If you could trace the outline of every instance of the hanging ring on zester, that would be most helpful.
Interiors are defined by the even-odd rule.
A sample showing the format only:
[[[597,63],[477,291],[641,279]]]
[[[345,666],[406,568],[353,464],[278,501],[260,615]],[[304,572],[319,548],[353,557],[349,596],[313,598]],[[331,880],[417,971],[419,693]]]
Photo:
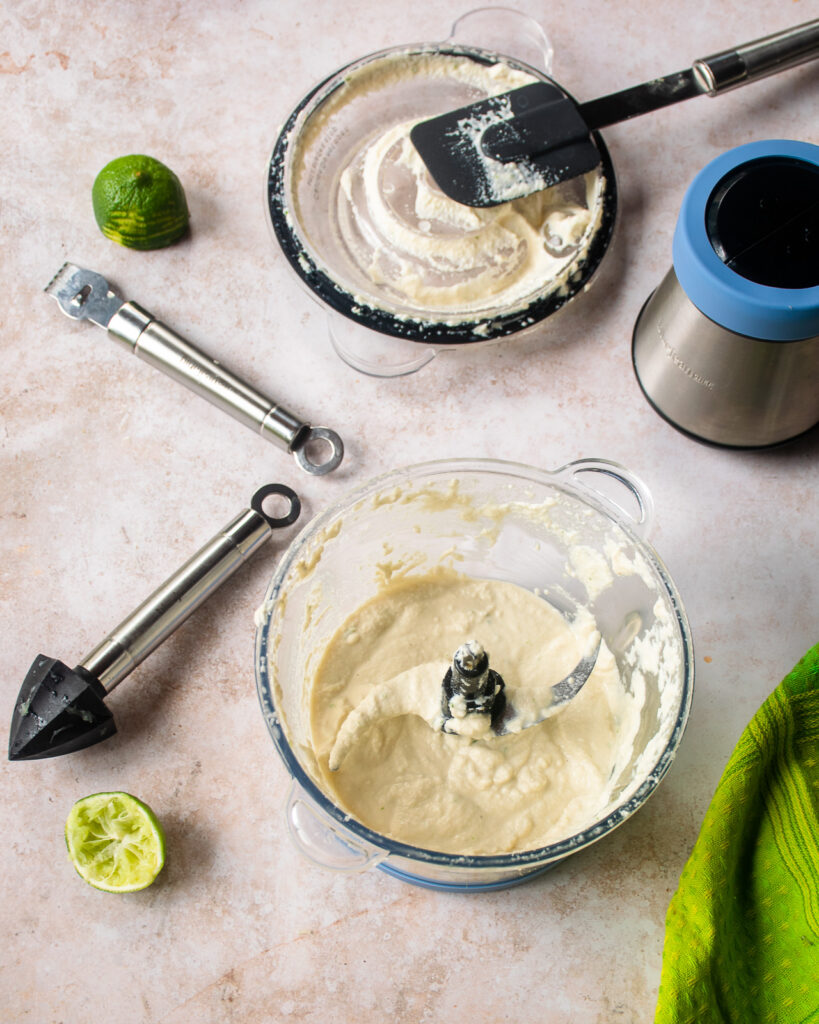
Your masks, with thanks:
[[[341,438],[334,430],[320,426],[310,426],[301,433],[291,448],[292,454],[302,469],[314,475],[324,475],[334,470],[341,463],[344,453],[344,446]],[[329,458],[323,459],[316,457],[325,453],[328,444],[331,450]]]

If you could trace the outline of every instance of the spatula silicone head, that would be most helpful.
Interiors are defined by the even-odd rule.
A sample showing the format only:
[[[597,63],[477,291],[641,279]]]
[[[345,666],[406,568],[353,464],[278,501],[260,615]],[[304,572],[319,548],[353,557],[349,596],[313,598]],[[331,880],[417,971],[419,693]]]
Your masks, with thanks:
[[[600,164],[601,155],[576,103],[554,83],[537,82],[418,123],[411,129],[410,138],[435,182],[447,196],[462,204],[475,207],[489,207],[521,197],[586,173]]]
[[[715,95],[819,57],[819,18],[693,62],[691,67],[579,105],[553,83],[539,82],[418,123],[411,131],[410,138],[435,181],[448,197],[471,207],[491,206],[536,192],[589,171],[600,162],[592,133],[597,130],[702,94]]]

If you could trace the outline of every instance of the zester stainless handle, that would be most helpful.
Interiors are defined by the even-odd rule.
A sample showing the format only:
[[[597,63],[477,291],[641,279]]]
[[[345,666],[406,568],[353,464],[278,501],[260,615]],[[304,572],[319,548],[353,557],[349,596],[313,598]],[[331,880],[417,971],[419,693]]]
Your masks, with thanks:
[[[713,95],[809,61],[819,56],[819,18],[694,62],[693,69],[698,82],[703,91]]]
[[[78,667],[90,671],[108,693],[169,636],[195,610],[248,560],[271,535],[274,529],[290,525],[299,517],[301,507],[298,497],[290,488],[280,484],[271,484],[257,490],[249,508],[243,511],[208,542],[85,657]],[[274,516],[264,510],[264,503],[275,494],[286,500],[289,506],[283,516]]]
[[[276,445],[293,454],[300,466],[311,474],[322,475],[336,469],[343,456],[343,445],[339,436],[333,431],[323,427],[314,427],[302,421],[193,345],[135,302],[124,302],[110,320],[107,327],[109,335],[138,357],[177,381]],[[314,459],[314,448],[328,445],[332,453],[328,459]]]

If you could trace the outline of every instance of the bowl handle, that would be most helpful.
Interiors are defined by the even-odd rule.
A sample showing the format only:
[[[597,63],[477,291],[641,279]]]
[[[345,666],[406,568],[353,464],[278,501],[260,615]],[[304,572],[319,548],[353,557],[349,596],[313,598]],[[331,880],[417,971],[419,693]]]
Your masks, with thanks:
[[[288,831],[301,853],[314,863],[333,870],[350,873],[363,871],[376,865],[387,857],[387,851],[355,839],[315,805],[298,783],[294,779],[288,798],[286,809]]]
[[[542,25],[534,19],[516,10],[502,6],[484,6],[467,11],[456,20],[446,41],[484,49],[523,61],[551,76],[554,51],[550,40]]]
[[[654,522],[654,506],[652,497],[646,485],[635,475],[618,463],[608,460],[587,458],[574,461],[556,471],[554,475],[570,482],[614,510],[618,516],[625,518],[632,529],[641,539],[645,539],[651,532]]]

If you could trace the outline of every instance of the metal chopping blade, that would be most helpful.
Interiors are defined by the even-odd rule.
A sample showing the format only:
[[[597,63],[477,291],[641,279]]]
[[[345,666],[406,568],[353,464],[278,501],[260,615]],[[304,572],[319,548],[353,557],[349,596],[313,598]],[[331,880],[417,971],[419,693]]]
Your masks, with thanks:
[[[416,714],[431,728],[446,733],[459,733],[465,722],[483,718],[489,732],[497,737],[523,731],[556,714],[578,694],[593,672],[601,646],[601,637],[596,631],[589,639],[584,655],[568,676],[556,683],[534,689],[528,696],[525,709],[515,705],[515,693],[509,694],[499,673],[491,669],[487,652],[477,642],[468,642],[459,647],[449,664],[434,662],[417,665],[379,684],[346,716],[336,736],[328,761],[329,770],[337,771],[360,738],[374,724],[385,718]]]

